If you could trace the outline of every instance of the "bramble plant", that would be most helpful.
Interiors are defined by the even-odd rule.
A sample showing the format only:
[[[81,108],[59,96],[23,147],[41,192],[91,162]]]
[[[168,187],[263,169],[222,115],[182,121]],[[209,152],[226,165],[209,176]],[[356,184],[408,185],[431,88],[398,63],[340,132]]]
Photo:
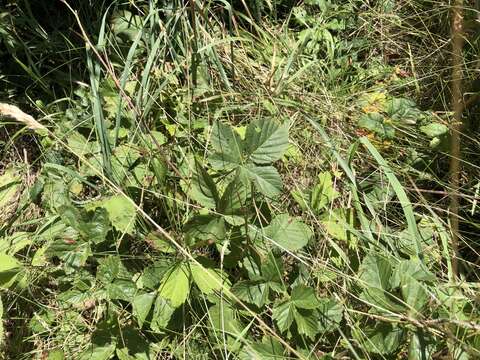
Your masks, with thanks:
[[[0,359],[84,360],[225,359],[479,359],[478,250],[479,141],[474,130],[451,125],[448,66],[450,35],[446,4],[418,1],[305,0],[185,1],[7,1],[0,4]],[[465,8],[466,25],[463,70],[465,108],[462,115],[474,124],[478,116],[475,104],[478,40],[468,23],[475,23],[477,10]],[[448,166],[453,128],[462,130],[462,160],[455,192],[451,192]],[[445,198],[458,195],[458,212],[453,212]],[[458,220],[459,231],[453,234],[452,219]]]

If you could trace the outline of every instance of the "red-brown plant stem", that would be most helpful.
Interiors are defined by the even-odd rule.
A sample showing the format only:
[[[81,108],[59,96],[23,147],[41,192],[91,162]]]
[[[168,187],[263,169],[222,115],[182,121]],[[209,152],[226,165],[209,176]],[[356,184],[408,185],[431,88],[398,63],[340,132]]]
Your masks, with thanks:
[[[463,73],[462,69],[463,63],[463,0],[454,0],[452,12],[452,100],[453,120],[451,126],[451,149],[450,172],[450,219],[452,235],[452,240],[451,244],[453,252],[452,261],[452,270],[455,277],[458,276],[458,268],[459,252],[458,248],[459,240],[459,197],[458,193],[460,184],[461,138],[463,105],[462,80]]]

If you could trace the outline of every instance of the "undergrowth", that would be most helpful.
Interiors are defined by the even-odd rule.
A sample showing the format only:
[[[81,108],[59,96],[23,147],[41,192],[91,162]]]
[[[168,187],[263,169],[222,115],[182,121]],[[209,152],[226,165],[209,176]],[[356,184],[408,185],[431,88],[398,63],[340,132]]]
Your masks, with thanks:
[[[449,3],[417,0],[367,2],[358,0],[142,1],[6,1],[0,6],[0,97],[3,115],[0,126],[0,338],[3,359],[308,359],[475,359],[480,357],[478,238],[480,177],[477,95],[478,51],[477,10],[465,7],[466,41],[464,51],[465,117],[460,188],[459,275],[452,268],[452,235],[449,221],[450,77]]]

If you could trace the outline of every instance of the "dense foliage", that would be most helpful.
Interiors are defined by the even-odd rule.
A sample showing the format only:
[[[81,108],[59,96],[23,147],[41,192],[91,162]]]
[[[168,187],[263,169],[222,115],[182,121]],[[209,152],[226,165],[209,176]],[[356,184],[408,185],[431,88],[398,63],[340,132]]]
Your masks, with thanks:
[[[476,103],[478,33],[475,29],[476,9],[465,8],[466,32],[464,82],[470,105],[466,107],[461,184],[459,275],[452,268],[452,237],[448,214],[450,129],[449,90],[449,4],[417,0],[368,2],[359,0],[119,1],[6,1],[0,8],[0,160],[0,358],[11,359],[261,359],[401,359],[480,358],[478,238],[480,179],[478,121]]]

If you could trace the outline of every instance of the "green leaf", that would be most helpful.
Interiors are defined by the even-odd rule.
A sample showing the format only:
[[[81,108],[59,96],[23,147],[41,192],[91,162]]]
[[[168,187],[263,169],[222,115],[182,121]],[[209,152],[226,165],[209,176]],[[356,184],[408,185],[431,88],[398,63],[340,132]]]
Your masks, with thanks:
[[[114,354],[116,346],[117,345],[113,343],[111,344],[102,346],[96,345],[91,345],[91,347],[80,354],[79,357],[80,360],[106,360],[111,359]]]
[[[395,128],[391,125],[385,122],[384,118],[381,114],[373,112],[375,113],[371,113],[365,114],[360,118],[358,122],[358,126],[372,131],[378,135],[384,138],[391,139],[395,137]]]
[[[275,306],[272,311],[272,318],[276,323],[281,332],[284,332],[289,329],[292,324],[294,320],[295,312],[295,306],[289,301],[285,301]]]
[[[155,293],[143,293],[145,294],[140,294],[134,297],[132,304],[133,313],[137,320],[140,327],[141,328],[152,307],[155,297]]]
[[[223,289],[230,289],[230,282],[229,282],[226,274],[219,269],[215,269],[204,267],[200,265],[195,263],[191,263],[190,266],[191,273],[193,280],[198,287],[202,293],[208,294],[212,294],[221,291],[223,287]]]
[[[318,181],[313,190],[311,196],[311,207],[317,214],[324,210],[324,208],[328,207],[335,198],[338,197],[338,194],[334,188],[331,172],[323,172],[318,175]]]
[[[250,123],[247,128],[245,144],[246,150],[249,155],[250,160],[258,164],[267,164],[279,160],[287,149],[289,144],[288,139],[288,124],[283,125],[273,120],[263,119],[259,119]]]
[[[134,230],[136,215],[136,210],[135,206],[131,202],[131,201],[122,195],[116,195],[102,201],[98,206],[105,208],[109,215],[110,220],[112,224],[118,231],[132,235]]]
[[[232,127],[225,125],[218,121],[214,123],[212,129],[211,142],[213,147],[217,152],[217,161],[223,161],[228,164],[231,163],[237,164],[237,165],[242,163],[242,159],[243,143],[239,135]]]
[[[253,304],[259,308],[263,307],[267,303],[269,294],[269,288],[268,283],[251,281],[241,281],[236,283],[235,283],[231,290],[239,299],[250,304]]]
[[[172,307],[176,308],[183,304],[187,298],[189,294],[190,289],[190,285],[188,271],[184,264],[180,263],[175,265],[169,272],[165,274],[162,280],[159,290],[159,296],[167,300],[169,300]]]
[[[15,257],[6,254],[0,253],[0,288],[8,288],[13,282],[16,276],[22,267],[21,263],[16,260]]]
[[[320,305],[317,309],[318,319],[318,323],[319,331],[324,332],[330,332],[335,330],[339,327],[343,317],[343,312],[342,305],[337,301],[333,299],[322,299],[319,301]]]
[[[3,317],[4,313],[4,309],[2,299],[0,296],[0,347],[4,348],[4,336],[5,332],[4,325],[4,321]]]
[[[313,233],[307,225],[295,218],[291,218],[288,214],[282,214],[276,216],[268,226],[264,230],[264,237],[275,245],[280,247],[282,250],[291,251],[295,251],[299,250],[305,246],[313,235]]]
[[[155,302],[154,310],[152,318],[151,327],[153,331],[160,332],[167,327],[174,312],[175,308],[168,303],[170,302],[159,296],[158,296]]]
[[[225,220],[219,216],[209,215],[197,215],[184,226],[185,236],[186,241],[189,246],[195,245],[199,240],[205,242],[216,242],[224,240],[226,235]]]
[[[349,229],[355,229],[355,220],[354,213],[353,209],[347,209],[339,208],[331,211],[326,214],[321,218],[321,222],[327,232],[332,238],[346,242],[350,245],[354,245],[356,242],[356,238]]]
[[[314,289],[310,287],[300,284],[292,289],[291,297],[291,301],[297,308],[308,309],[316,309],[319,305]]]
[[[110,225],[107,212],[106,210],[102,208],[87,212],[77,209],[70,205],[62,205],[58,210],[63,221],[77,231],[85,241],[93,242],[98,244],[104,241],[108,232],[110,229]]]
[[[238,171],[235,178],[229,184],[225,190],[219,203],[218,211],[222,214],[229,215],[242,214],[242,209],[244,206],[247,198],[250,194],[250,185],[248,180],[241,171]]]
[[[248,344],[246,344],[239,355],[240,360],[282,360],[287,358],[284,355],[284,349],[282,345],[279,341],[274,338],[270,336],[264,336],[261,343],[257,342]]]
[[[137,291],[136,285],[133,281],[129,280],[119,279],[120,280],[115,280],[111,283],[106,286],[107,295],[110,300],[121,300],[130,302],[134,297]]]
[[[98,280],[105,284],[108,284],[118,279],[131,280],[132,276],[123,264],[119,256],[112,255],[105,258],[98,260],[99,266],[97,267],[96,276]]]
[[[188,188],[187,192],[190,197],[201,205],[207,208],[212,209],[216,208],[219,201],[219,195],[215,184],[212,178],[201,164],[196,159],[195,164],[195,172],[193,176],[189,187]]]
[[[5,213],[15,209],[10,209],[11,206],[14,205],[16,199],[19,193],[22,188],[22,178],[17,170],[11,167],[6,169],[0,177],[0,209],[1,213],[0,218],[1,220]]]
[[[440,137],[444,135],[448,134],[448,128],[446,125],[439,123],[430,123],[430,124],[423,126],[420,127],[420,131],[426,135],[431,138]]]
[[[294,313],[294,317],[298,332],[308,337],[313,340],[318,333],[319,332],[318,323],[313,311],[304,309],[295,309]]]
[[[216,331],[223,332],[236,336],[240,335],[244,327],[242,323],[238,320],[237,316],[237,312],[225,302],[217,304],[209,308],[208,313],[210,322],[212,326]]]
[[[398,310],[402,310],[402,308],[392,302],[388,292],[390,288],[390,279],[393,271],[392,266],[388,258],[374,253],[370,253],[365,256],[359,270],[359,283],[364,289],[361,296],[364,300],[383,309]]]
[[[404,330],[397,326],[389,323],[380,323],[372,327],[367,327],[356,331],[363,331],[365,338],[360,341],[366,351],[384,355],[393,353],[401,345],[404,335]]]
[[[283,185],[282,180],[277,170],[272,166],[256,166],[252,164],[247,165],[242,167],[242,171],[255,185],[258,191],[264,195],[268,197],[273,197],[279,194],[282,190]]]

